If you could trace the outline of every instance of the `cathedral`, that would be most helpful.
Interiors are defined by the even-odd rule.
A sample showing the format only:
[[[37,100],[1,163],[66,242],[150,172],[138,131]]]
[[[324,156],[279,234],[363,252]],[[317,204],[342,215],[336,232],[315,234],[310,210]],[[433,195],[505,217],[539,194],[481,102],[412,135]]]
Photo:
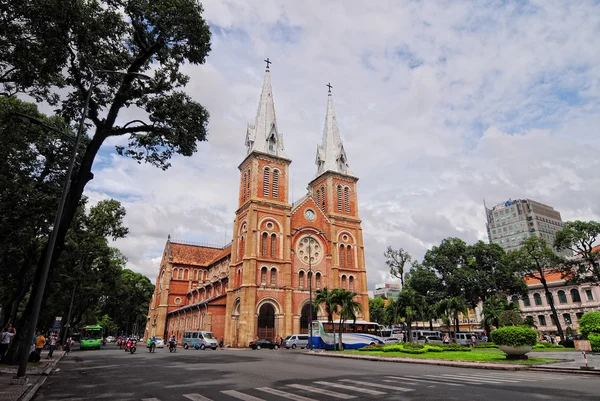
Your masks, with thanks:
[[[315,304],[311,312],[308,298],[322,288],[342,288],[357,293],[356,300],[362,304],[361,320],[369,320],[368,297],[361,221],[358,215],[357,178],[349,167],[336,119],[330,84],[322,140],[316,151],[316,173],[308,185],[308,194],[291,204],[289,198],[289,169],[291,160],[286,153],[276,117],[268,62],[254,125],[248,124],[245,140],[247,151],[240,164],[238,205],[233,225],[232,242],[223,248],[197,245],[167,239],[149,309],[144,336],[160,336],[164,338],[175,335],[180,342],[184,331],[202,330],[211,331],[229,347],[246,347],[255,338],[274,339],[297,333],[307,333],[310,319],[327,319],[324,307]]]

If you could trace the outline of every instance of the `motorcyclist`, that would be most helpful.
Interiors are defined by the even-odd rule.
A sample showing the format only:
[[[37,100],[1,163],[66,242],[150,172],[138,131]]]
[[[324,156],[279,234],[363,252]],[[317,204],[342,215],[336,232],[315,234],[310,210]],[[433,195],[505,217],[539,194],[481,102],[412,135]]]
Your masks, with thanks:
[[[171,348],[175,348],[177,343],[177,341],[175,336],[174,334],[170,337],[169,342],[169,347]]]
[[[156,345],[156,340],[155,336],[153,336],[149,338],[147,342],[147,347],[150,348],[155,347]]]

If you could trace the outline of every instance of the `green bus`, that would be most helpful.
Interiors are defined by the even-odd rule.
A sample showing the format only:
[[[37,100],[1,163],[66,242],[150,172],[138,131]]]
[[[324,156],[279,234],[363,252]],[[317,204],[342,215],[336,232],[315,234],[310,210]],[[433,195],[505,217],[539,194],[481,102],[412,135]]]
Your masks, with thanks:
[[[92,325],[83,327],[80,333],[80,349],[100,349],[102,345],[103,331],[103,327],[96,325]]]

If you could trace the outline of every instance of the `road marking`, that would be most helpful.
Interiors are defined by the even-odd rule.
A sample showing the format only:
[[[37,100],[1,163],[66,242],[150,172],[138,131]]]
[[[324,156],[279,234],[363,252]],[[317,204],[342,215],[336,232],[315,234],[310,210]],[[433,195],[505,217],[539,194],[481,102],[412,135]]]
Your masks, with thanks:
[[[358,381],[350,379],[342,379],[338,381],[347,382],[349,382],[360,385],[385,389],[408,392],[409,391],[414,391],[414,389],[407,388],[387,385],[375,383],[360,381]]]
[[[430,379],[420,378],[416,378],[413,376],[398,377],[392,376],[386,376],[386,377],[397,380],[413,381],[418,382],[423,382],[430,383],[433,381]],[[441,383],[452,386],[464,386],[464,384],[461,384],[444,381],[438,381],[436,382]],[[391,380],[383,380],[386,382],[394,382]]]
[[[279,390],[267,387],[263,387],[254,389],[265,392],[279,396],[285,398],[297,401],[316,401],[313,399],[309,398],[291,393],[286,392]]]
[[[221,391],[221,393],[228,395],[235,398],[240,399],[244,401],[264,401],[266,400],[249,395],[233,390],[228,390],[226,391]]]
[[[160,399],[156,398],[144,398],[146,399],[142,399],[142,401],[160,401]]]
[[[538,379],[527,378],[508,376],[501,375],[487,374],[477,374],[472,377],[479,378],[496,380],[515,381],[535,381]],[[465,375],[458,375],[461,376],[467,376]]]
[[[465,374],[461,375],[451,374],[444,374],[441,376],[449,377],[458,378],[459,380],[463,378],[472,380],[495,381],[502,382],[515,383],[520,381],[522,380],[511,378],[503,378],[491,376],[486,377],[478,374],[476,375],[469,375]]]
[[[193,394],[184,394],[183,397],[187,398],[193,401],[212,401],[212,400],[208,398],[196,393],[191,393]]]
[[[360,392],[373,395],[382,395],[387,394],[387,393],[379,391],[371,390],[337,383],[321,381],[313,382],[316,384],[344,389]]]
[[[506,383],[502,381],[498,381],[490,379],[480,379],[468,377],[462,377],[457,375],[447,374],[443,374],[439,376],[431,375],[426,375],[424,376],[435,378],[439,378],[440,376],[447,379],[451,379],[455,381],[459,381],[475,383],[496,384],[501,384]]]
[[[286,386],[312,392],[313,392],[325,395],[332,397],[344,399],[351,399],[356,398],[356,396],[332,391],[320,388],[313,387],[305,385],[297,384],[291,384]]]

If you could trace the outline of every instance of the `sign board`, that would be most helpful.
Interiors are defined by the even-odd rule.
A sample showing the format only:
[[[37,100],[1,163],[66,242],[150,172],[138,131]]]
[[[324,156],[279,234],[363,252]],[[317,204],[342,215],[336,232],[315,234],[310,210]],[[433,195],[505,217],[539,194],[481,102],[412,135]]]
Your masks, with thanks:
[[[591,344],[589,340],[574,340],[574,342],[576,350],[582,351],[586,351],[591,352],[592,350]]]
[[[59,328],[61,327],[62,317],[58,316],[56,317],[55,318],[55,322],[54,320],[53,328]]]

